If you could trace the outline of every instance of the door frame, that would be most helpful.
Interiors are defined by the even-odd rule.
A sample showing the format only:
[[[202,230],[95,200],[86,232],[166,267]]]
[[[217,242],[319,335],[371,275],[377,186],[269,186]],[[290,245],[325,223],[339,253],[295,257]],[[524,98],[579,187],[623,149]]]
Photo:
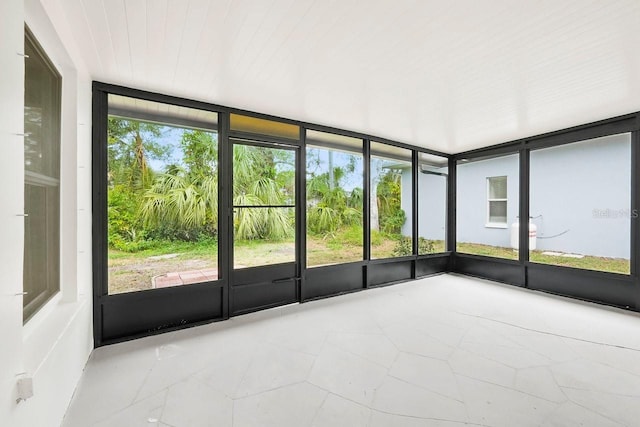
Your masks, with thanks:
[[[303,152],[301,140],[287,140],[259,135],[248,135],[244,133],[230,131],[225,141],[227,151],[224,160],[225,165],[224,170],[225,178],[224,193],[225,205],[222,212],[226,212],[228,236],[227,244],[224,248],[227,254],[228,288],[228,316],[233,316],[287,304],[301,302],[302,261],[306,256],[303,238],[305,221],[303,203],[304,176],[301,172],[301,159]],[[295,189],[293,206],[281,206],[294,208],[295,216],[294,237],[295,241],[294,262],[281,263],[238,269],[234,269],[234,217],[233,188],[234,159],[233,150],[236,145],[242,145],[291,151],[295,154],[294,168],[294,177]]]

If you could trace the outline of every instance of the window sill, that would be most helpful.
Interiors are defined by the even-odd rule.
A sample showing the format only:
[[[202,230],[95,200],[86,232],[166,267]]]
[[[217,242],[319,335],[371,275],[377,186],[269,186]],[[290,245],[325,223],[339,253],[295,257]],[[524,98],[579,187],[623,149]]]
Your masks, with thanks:
[[[487,223],[486,225],[485,223],[485,228],[503,229],[507,229],[508,227],[509,226],[505,223]]]

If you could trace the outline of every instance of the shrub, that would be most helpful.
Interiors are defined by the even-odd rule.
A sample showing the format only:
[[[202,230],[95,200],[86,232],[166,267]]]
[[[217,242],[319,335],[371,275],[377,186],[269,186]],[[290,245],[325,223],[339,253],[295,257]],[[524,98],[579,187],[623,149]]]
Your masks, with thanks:
[[[393,250],[393,256],[407,256],[412,254],[412,238],[405,236],[400,236]],[[434,253],[435,249],[435,244],[433,240],[430,240],[420,237],[418,243],[419,254],[427,254]]]

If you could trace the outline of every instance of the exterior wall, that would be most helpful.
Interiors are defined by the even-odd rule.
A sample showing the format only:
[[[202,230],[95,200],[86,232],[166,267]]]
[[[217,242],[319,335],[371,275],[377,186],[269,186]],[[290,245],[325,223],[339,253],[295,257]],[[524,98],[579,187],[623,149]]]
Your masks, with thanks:
[[[0,56],[3,77],[0,81],[0,133],[3,145],[0,161],[0,178],[3,183],[0,210],[4,225],[0,232],[0,269],[3,279],[0,283],[0,343],[0,425],[33,427],[60,425],[77,383],[93,346],[91,302],[91,156],[91,82],[79,57],[75,55],[75,45],[68,31],[69,25],[57,2],[32,0],[4,0],[0,5]],[[24,29],[25,21],[63,77],[62,96],[61,229],[61,291],[24,325],[22,321],[22,269],[24,241],[23,217],[16,216],[24,211],[24,162],[22,137],[24,108],[24,59],[16,54],[24,51]],[[26,401],[16,403],[16,376],[21,372],[33,378],[34,396]]]
[[[457,169],[457,242],[480,243],[493,246],[510,247],[510,231],[509,226],[517,219],[519,208],[519,159],[517,154],[487,160],[464,163],[459,163]],[[495,228],[485,227],[488,221],[487,214],[487,177],[507,176],[507,226],[503,228]]]
[[[446,234],[446,208],[447,180],[445,176],[420,173],[418,175],[418,233],[419,237],[434,240],[445,240]],[[407,219],[402,228],[402,235],[411,235],[412,220],[411,199],[411,183],[410,174],[407,170],[402,177],[402,208],[405,212]],[[443,168],[437,172],[447,174],[447,168]]]
[[[539,230],[537,243],[538,249],[598,256],[630,259],[630,209],[631,181],[630,136],[626,134],[606,137],[544,150],[531,152],[531,199],[530,213]],[[607,210],[622,214],[607,216]]]
[[[618,135],[542,150],[531,152],[531,193],[530,212],[537,227],[536,249],[608,257],[629,258],[630,212],[630,140],[628,135]],[[518,217],[518,190],[519,170],[517,154],[485,161],[458,164],[457,223],[458,242],[470,242],[503,247],[510,247],[510,226]],[[505,175],[507,179],[508,200],[507,205],[507,228],[487,228],[487,177]]]

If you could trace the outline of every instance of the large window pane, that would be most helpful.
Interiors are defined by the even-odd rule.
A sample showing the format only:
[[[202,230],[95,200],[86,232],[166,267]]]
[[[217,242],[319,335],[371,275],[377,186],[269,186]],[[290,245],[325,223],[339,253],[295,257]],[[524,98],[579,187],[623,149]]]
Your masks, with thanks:
[[[589,140],[531,152],[530,183],[530,209],[531,215],[530,260],[534,262],[626,274],[630,273],[630,229],[631,219],[636,218],[638,213],[631,208],[631,135],[627,133]]]
[[[120,96],[109,95],[108,138],[108,194],[109,294],[191,284],[215,280],[218,276],[218,155],[217,114],[209,112]]]
[[[411,218],[412,206],[412,151],[381,143],[371,142],[371,206],[370,210],[371,238],[371,258],[385,258],[412,255],[412,222]]]
[[[446,234],[447,192],[448,168],[448,158],[423,153],[419,153],[418,158],[419,169],[418,178],[418,253],[422,255],[446,251]]]
[[[295,244],[295,228],[296,224],[295,203],[296,151],[291,149],[273,148],[256,145],[248,145],[240,141],[234,141],[233,150],[234,257],[234,268],[239,269],[248,267],[269,265],[296,261]]]
[[[59,291],[60,281],[59,259],[60,255],[60,180],[60,108],[61,92],[60,77],[28,31],[25,36],[25,52],[28,56],[25,65],[24,127],[26,135],[24,139],[25,196],[24,200],[25,218],[24,240],[23,289],[25,293],[23,300],[23,317],[25,321],[35,313],[52,296]]]
[[[343,136],[312,131],[307,131],[306,170],[307,196],[306,204],[307,214],[307,267],[358,261],[363,260],[363,167],[362,140]]]
[[[519,156],[515,154],[499,157],[464,160],[459,161],[457,165],[457,252],[511,259],[518,259],[518,244],[511,239],[513,224],[518,222],[519,202]]]

